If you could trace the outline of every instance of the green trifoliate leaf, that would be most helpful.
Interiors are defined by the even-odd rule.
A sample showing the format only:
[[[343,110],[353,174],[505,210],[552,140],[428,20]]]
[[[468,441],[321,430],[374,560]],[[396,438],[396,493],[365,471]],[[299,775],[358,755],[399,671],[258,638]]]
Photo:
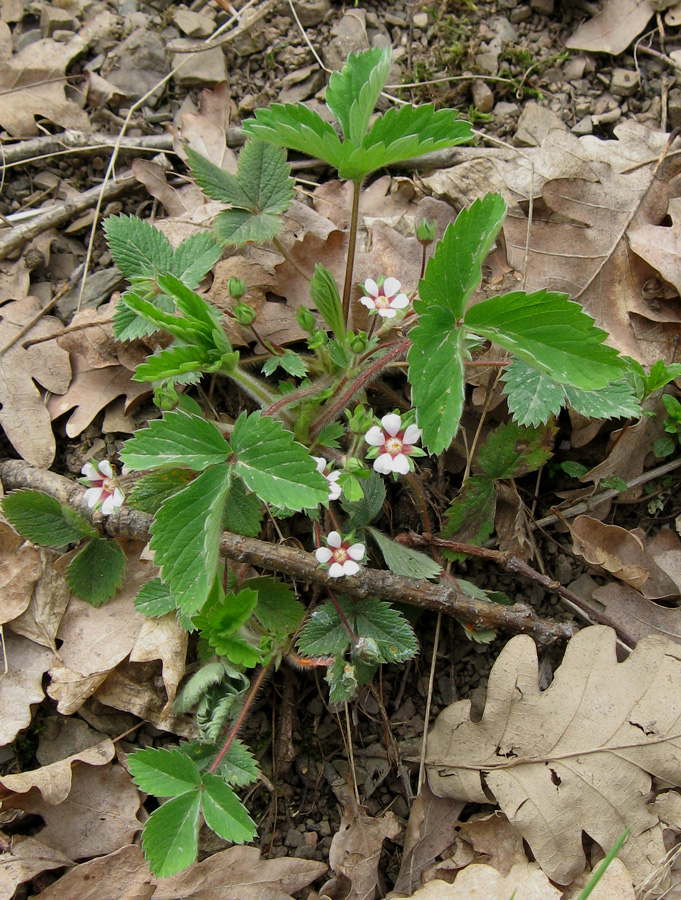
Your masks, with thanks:
[[[256,826],[245,807],[227,784],[217,775],[206,773],[203,777],[202,810],[206,824],[219,836],[225,840],[239,844],[252,840],[256,832]]]
[[[665,364],[664,360],[658,360],[652,366],[648,375],[644,374],[645,382],[645,391],[648,394],[660,389],[675,379],[681,377],[681,364],[674,363],[669,365]],[[631,363],[637,365],[632,359]]]
[[[318,157],[339,170],[343,157],[343,146],[333,127],[315,112],[302,104],[273,104],[269,109],[256,109],[254,119],[247,120],[241,125],[246,134],[275,145],[297,151],[313,157]]]
[[[199,416],[178,411],[168,413],[161,419],[152,421],[148,428],[138,431],[133,438],[127,441],[121,454],[122,461],[133,470],[143,470],[169,466],[181,466],[198,472],[225,461],[231,452],[230,444],[223,437],[216,425]]]
[[[445,308],[451,308],[457,317],[462,316],[468,300],[482,280],[482,265],[501,228],[506,212],[506,204],[501,194],[488,194],[459,213],[455,222],[447,227],[444,237],[437,244],[434,254],[428,263],[425,274],[419,285],[419,311],[433,305]]]
[[[303,357],[291,350],[287,350],[280,356],[273,356],[266,360],[262,367],[263,373],[269,377],[280,367],[287,373],[295,377],[304,378],[307,373],[307,363]]]
[[[127,291],[121,298],[121,302],[125,304],[132,312],[158,329],[163,329],[178,339],[190,343],[198,337],[206,342],[208,334],[205,328],[197,328],[196,324],[185,318],[164,310],[132,291]]]
[[[322,265],[317,262],[310,286],[310,295],[318,310],[327,324],[331,328],[339,342],[343,342],[345,338],[345,325],[341,298],[334,277],[331,272]]]
[[[441,566],[427,555],[392,540],[375,528],[367,528],[369,532],[378,545],[388,568],[393,574],[408,577],[428,579],[438,577],[441,573]]]
[[[592,318],[585,313],[579,304],[569,300],[566,294],[542,290],[532,294],[515,292],[485,300],[469,308],[465,315],[465,325],[471,331],[509,350],[532,366],[549,374],[554,381],[586,390],[594,390],[622,377],[625,365],[615,349],[603,343],[607,335],[603,330],[596,327]]]
[[[280,217],[271,214],[263,213],[256,215],[248,211],[234,208],[220,213],[215,220],[213,228],[216,238],[224,245],[233,245],[240,247],[247,243],[265,243],[275,237],[281,229],[282,225]]]
[[[20,490],[12,492],[2,499],[2,510],[8,521],[20,535],[38,545],[52,547],[62,547],[92,533],[92,527],[74,512],[75,520],[65,515],[65,508],[54,498],[42,492],[31,490]]]
[[[351,528],[356,529],[363,528],[375,519],[380,512],[386,496],[386,491],[384,481],[379,474],[372,469],[369,478],[362,482],[363,497],[357,501],[351,502],[346,499],[342,499],[342,505],[350,520]]]
[[[242,481],[238,478],[233,478],[225,505],[223,523],[224,529],[233,533],[251,537],[257,537],[261,530],[264,511],[262,503],[256,494],[248,492]]]
[[[185,284],[173,275],[168,274],[159,277],[157,281],[160,288],[174,299],[177,307],[185,318],[206,334],[211,335],[216,328],[221,328],[222,314],[193,290],[189,289]],[[225,336],[227,350],[231,348]]]
[[[220,763],[217,770],[220,776],[229,783],[238,786],[245,786],[257,780],[259,772],[257,761],[249,749],[239,739],[235,739]],[[217,754],[219,748],[214,749],[213,760]]]
[[[413,657],[418,651],[418,643],[411,626],[400,612],[384,601],[368,597],[355,607],[356,611],[353,621],[355,633],[360,639],[371,640],[376,642],[381,662],[403,662]]]
[[[300,653],[307,657],[317,657],[336,656],[344,652],[350,644],[350,637],[347,629],[338,611],[332,602],[328,602],[314,610],[298,637],[297,644]]]
[[[160,566],[163,581],[168,584],[179,606],[188,615],[195,613],[203,606],[214,583],[218,564],[218,548],[224,505],[231,479],[231,470],[225,466],[216,466],[206,470],[185,488],[169,497],[160,508],[151,529],[152,535],[150,546],[154,552],[156,564]]]
[[[66,571],[66,578],[71,591],[78,597],[96,608],[113,597],[122,583],[126,565],[125,555],[120,547],[113,541],[100,538],[93,538],[86,545],[70,562]]]
[[[133,376],[133,381],[142,382],[164,381],[170,385],[181,384],[191,384],[199,381],[203,373],[211,368],[212,361],[211,356],[200,347],[193,345],[188,347],[174,346],[149,356],[145,362],[138,365]]]
[[[232,448],[237,458],[235,473],[241,477],[248,488],[257,494],[264,501],[283,508],[297,511],[307,507],[314,507],[328,499],[328,482],[316,469],[316,465],[306,448],[294,441],[292,434],[284,429],[280,423],[257,412],[249,415],[243,412],[235,422],[231,443]]]
[[[142,586],[135,597],[134,604],[137,611],[148,617],[156,618],[176,611],[176,603],[170,592],[169,586],[165,584],[158,578],[152,578]]]
[[[496,507],[496,491],[492,479],[485,475],[474,475],[467,479],[456,498],[452,502],[447,513],[447,522],[441,533],[443,538],[477,546],[481,546],[493,532]],[[462,558],[461,554],[443,548],[441,552],[446,559],[457,560]]]
[[[201,792],[197,789],[180,795],[168,801],[154,811],[145,824],[142,840],[143,849],[151,870],[156,877],[167,878],[185,869],[195,861],[198,851],[198,828],[201,803]]]
[[[140,478],[126,497],[127,506],[151,514],[155,514],[166,499],[186,487],[194,477],[193,473],[185,469],[165,469],[159,472],[153,472]]]
[[[186,151],[191,172],[197,184],[205,194],[214,199],[226,204],[247,210],[251,204],[251,198],[245,190],[241,180],[238,176],[230,173],[216,165],[189,146],[187,146]]]
[[[480,448],[476,464],[493,480],[518,477],[541,467],[553,454],[556,426],[550,425],[527,428],[510,421],[497,427],[488,437],[484,445]]]
[[[201,231],[185,239],[176,249],[174,253],[172,268],[172,273],[181,280],[187,287],[192,288],[196,287],[222,256],[222,248],[214,239],[209,231]]]
[[[361,144],[367,132],[369,121],[377,100],[387,80],[391,59],[391,49],[375,48],[358,53],[351,53],[341,71],[332,73],[325,94],[326,103],[341,126],[345,138],[351,141],[357,146]]]
[[[555,382],[550,375],[531,366],[519,359],[515,359],[506,367],[502,379],[505,383],[504,392],[507,398],[508,407],[515,421],[524,426],[535,426],[547,421],[552,416],[557,416],[565,401],[565,392],[563,386]]]
[[[641,406],[631,385],[626,380],[620,380],[611,383],[602,388],[592,391],[586,391],[568,386],[564,390],[570,406],[582,415],[588,418],[639,418],[642,413]]]
[[[159,330],[159,326],[140,315],[127,305],[128,294],[135,294],[134,290],[124,292],[116,308],[113,319],[113,332],[118,341],[132,341],[153,334]],[[153,297],[153,305],[165,312],[171,314],[174,309],[174,304],[171,298],[164,294],[158,294]]]
[[[291,588],[271,577],[264,576],[245,581],[243,586],[257,591],[258,595],[258,601],[254,611],[255,616],[265,630],[275,634],[294,633],[300,624],[304,616],[305,610],[301,603],[297,600]]]
[[[250,589],[243,589],[238,594],[230,593],[202,613],[195,617],[194,622],[213,646],[213,636],[234,634],[239,628],[247,622],[254,610],[258,600],[258,594],[256,590]]]
[[[130,772],[137,786],[143,791],[158,797],[171,797],[197,789],[201,784],[201,776],[196,763],[181,749],[150,748],[132,753],[127,760]]]
[[[161,274],[173,270],[173,249],[167,237],[156,228],[138,217],[123,215],[111,216],[104,221],[104,228],[112,255],[119,270],[128,279],[145,275]]]
[[[428,306],[422,301],[416,300],[414,306],[419,315],[418,323],[410,333],[412,344],[408,354],[409,370],[408,377],[412,387],[412,402],[417,411],[418,424],[422,431],[422,443],[431,454],[438,454],[447,449],[457,432],[463,408],[465,384],[464,373],[464,331],[457,327],[457,316],[453,310],[439,305]]]

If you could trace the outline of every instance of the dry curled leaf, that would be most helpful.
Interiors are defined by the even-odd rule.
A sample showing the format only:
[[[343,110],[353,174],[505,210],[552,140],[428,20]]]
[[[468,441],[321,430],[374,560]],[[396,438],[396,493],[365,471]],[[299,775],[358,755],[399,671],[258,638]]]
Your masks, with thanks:
[[[621,54],[643,30],[654,13],[654,7],[646,0],[606,0],[604,7],[596,16],[582,24],[566,42],[566,48],[595,52],[603,52],[615,55]]]
[[[413,894],[414,900],[509,900],[512,896],[514,900],[561,900],[561,892],[550,884],[549,880],[536,863],[517,863],[506,877],[490,866],[478,864],[469,865],[459,873],[453,885],[443,881],[432,881]]]
[[[31,723],[31,704],[40,702],[44,695],[42,683],[44,673],[48,670],[53,658],[52,652],[23,637],[14,634],[6,630],[1,639],[3,643],[7,669],[0,679],[0,746],[12,743],[19,731]]]
[[[64,854],[45,845],[35,838],[18,835],[12,838],[10,848],[5,852],[0,853],[0,897],[7,898],[14,897],[17,887],[23,883],[29,881],[41,872],[72,865],[72,859]]]
[[[569,527],[573,540],[573,551],[584,558],[589,564],[600,566],[622,581],[639,590],[650,574],[650,568],[646,567],[647,558],[641,538],[621,527],[604,523],[587,515],[579,515]]]
[[[41,892],[41,896],[46,900],[108,900],[151,900],[156,888],[151,883],[151,875],[141,848],[134,845],[126,845],[108,855],[99,857],[76,866],[66,873],[57,881]]]
[[[34,587],[42,572],[42,566],[39,551],[19,536],[7,525],[0,521],[0,625],[19,617],[29,605]]]
[[[604,849],[611,848],[626,824],[632,832],[620,855],[637,884],[646,877],[664,855],[663,824],[647,804],[652,773],[673,785],[681,785],[681,736],[678,732],[681,703],[677,685],[681,676],[681,650],[673,641],[655,635],[642,640],[625,663],[617,663],[615,631],[604,626],[583,628],[569,643],[562,663],[547,690],[540,691],[536,644],[527,636],[514,637],[503,649],[490,674],[486,704],[481,722],[472,722],[470,700],[456,702],[441,713],[428,737],[428,778],[436,794],[487,804],[491,793],[514,826],[520,831],[545,873],[558,884],[568,884],[586,867],[581,837],[585,831]]]
[[[107,738],[101,742],[56,762],[38,769],[0,777],[0,784],[5,790],[5,794],[23,794],[35,789],[41,794],[44,801],[53,806],[63,803],[69,795],[72,787],[74,764],[79,762],[91,766],[103,766],[110,762],[115,753],[115,747],[111,739]]]

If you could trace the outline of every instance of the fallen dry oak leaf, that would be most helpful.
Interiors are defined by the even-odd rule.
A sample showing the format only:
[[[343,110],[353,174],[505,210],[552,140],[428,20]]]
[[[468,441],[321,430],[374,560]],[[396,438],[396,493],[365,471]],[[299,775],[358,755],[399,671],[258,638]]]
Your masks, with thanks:
[[[562,892],[553,886],[537,864],[525,862],[516,864],[507,876],[503,876],[495,869],[490,866],[479,864],[472,864],[460,871],[453,884],[443,881],[431,881],[413,894],[413,900],[509,900],[512,896],[514,900],[561,900]]]
[[[38,703],[44,698],[42,683],[44,673],[48,670],[53,659],[52,652],[25,638],[5,630],[3,640],[8,669],[0,680],[0,747],[11,743],[19,732],[31,723],[31,704]]]
[[[346,900],[371,900],[375,895],[379,877],[378,867],[384,839],[396,839],[402,828],[395,814],[390,810],[380,817],[372,817],[354,804],[348,804],[344,809],[338,832],[334,835],[329,852],[329,864],[337,876],[326,886],[322,893],[336,896],[337,892],[331,886],[339,882],[339,875],[343,886],[349,884],[349,890],[342,893]]]
[[[34,587],[41,575],[43,567],[38,549],[27,542],[13,531],[6,523],[0,521],[0,624],[7,623],[21,615],[28,607],[32,597]]]
[[[50,649],[57,655],[55,639],[64,613],[72,596],[65,578],[57,573],[53,568],[54,552],[40,547],[38,552],[42,567],[41,574],[33,588],[29,602],[24,612],[10,623],[11,630],[22,635],[34,642]]]
[[[10,848],[5,852],[0,853],[0,897],[7,898],[14,897],[17,887],[44,871],[72,865],[72,859],[60,852],[48,847],[35,838],[19,835],[12,837]]]
[[[668,212],[672,225],[668,226],[649,224],[630,229],[628,236],[631,249],[648,263],[681,294],[681,198],[673,198],[669,200]]]
[[[127,845],[106,856],[102,856],[76,866],[66,873],[58,880],[40,892],[45,900],[106,900],[150,900],[156,890],[151,881],[150,871],[140,847],[133,845]]]
[[[21,329],[41,311],[41,304],[36,298],[27,297],[0,306],[0,423],[8,439],[23,458],[39,467],[49,467],[53,461],[56,447],[50,417],[36,382],[54,394],[64,394],[72,378],[68,353],[59,347],[55,340],[45,340],[39,344],[26,347],[26,342],[38,338],[45,339],[58,336],[64,326],[56,317],[44,316],[18,341],[3,352]]]
[[[612,583],[595,588],[592,593],[592,598],[605,609],[601,616],[615,628],[625,630],[632,642],[637,643],[649,635],[660,635],[681,644],[681,608],[664,606],[645,598],[642,594],[626,584]]]
[[[454,703],[440,714],[427,740],[428,783],[436,794],[487,804],[491,793],[514,826],[520,831],[545,873],[557,884],[568,884],[586,867],[582,841],[583,831],[607,851],[628,825],[632,833],[619,854],[636,883],[640,883],[664,858],[663,823],[647,804],[652,774],[674,785],[681,785],[681,699],[677,687],[681,673],[681,652],[675,642],[657,635],[643,639],[625,662],[617,663],[615,630],[597,625],[582,630],[568,643],[564,659],[548,689],[540,692],[537,653],[533,640],[525,636],[514,637],[503,649],[490,674],[486,705],[481,722],[472,722],[470,700]]]
[[[655,11],[652,3],[647,0],[606,0],[604,7],[596,16],[582,24],[566,42],[567,49],[609,53],[615,55],[621,54],[645,28]]]

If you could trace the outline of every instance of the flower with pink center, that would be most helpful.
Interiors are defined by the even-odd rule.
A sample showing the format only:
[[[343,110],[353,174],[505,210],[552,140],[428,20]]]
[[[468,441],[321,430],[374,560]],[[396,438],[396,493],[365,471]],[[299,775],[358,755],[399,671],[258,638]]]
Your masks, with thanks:
[[[413,463],[411,457],[425,455],[421,449],[415,446],[421,435],[421,430],[414,424],[403,427],[401,416],[395,412],[382,417],[380,426],[374,425],[366,432],[365,439],[371,448],[368,452],[368,458],[374,458],[373,468],[381,474],[388,474],[392,473],[406,475],[413,469]]]
[[[396,317],[397,311],[407,308],[409,304],[409,299],[405,293],[400,292],[401,286],[400,281],[393,277],[389,277],[378,283],[371,279],[367,279],[364,284],[366,295],[360,298],[360,302],[367,307],[370,311],[388,319]]]
[[[356,575],[360,569],[359,562],[364,558],[366,551],[365,545],[361,543],[351,544],[349,540],[344,541],[338,531],[333,531],[328,534],[326,541],[328,546],[319,548],[315,551],[315,555],[320,565],[329,565],[329,577],[337,578],[347,575]]]
[[[340,476],[340,471],[326,471],[328,465],[327,460],[321,457],[312,457],[316,464],[317,471],[327,479],[329,490],[329,501],[337,500],[341,495],[341,487],[337,482]]]
[[[94,508],[101,507],[102,515],[109,515],[124,502],[124,495],[117,484],[109,461],[105,460],[94,464],[89,462],[83,466],[81,472],[85,477],[79,480],[88,487],[84,495],[88,508]]]

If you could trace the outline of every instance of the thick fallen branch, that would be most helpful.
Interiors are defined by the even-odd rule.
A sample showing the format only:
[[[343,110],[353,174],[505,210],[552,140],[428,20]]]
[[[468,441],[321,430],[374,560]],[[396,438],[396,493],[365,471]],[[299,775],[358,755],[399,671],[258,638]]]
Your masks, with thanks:
[[[361,598],[371,596],[445,613],[478,629],[493,628],[514,633],[528,633],[542,646],[569,639],[574,632],[574,625],[540,618],[531,607],[524,604],[505,606],[485,602],[466,596],[451,586],[398,576],[382,570],[363,568],[358,575],[343,580],[343,589]],[[82,515],[112,537],[148,538],[152,519],[149,515],[122,507],[105,520],[99,513],[88,509],[83,500],[83,488],[58,474],[35,468],[23,461],[7,460],[0,463],[0,476],[5,490],[28,488],[42,491],[75,508]],[[221,552],[226,558],[290,576],[303,581],[339,589],[339,582],[318,566],[315,556],[304,551],[224,532],[221,541]]]

